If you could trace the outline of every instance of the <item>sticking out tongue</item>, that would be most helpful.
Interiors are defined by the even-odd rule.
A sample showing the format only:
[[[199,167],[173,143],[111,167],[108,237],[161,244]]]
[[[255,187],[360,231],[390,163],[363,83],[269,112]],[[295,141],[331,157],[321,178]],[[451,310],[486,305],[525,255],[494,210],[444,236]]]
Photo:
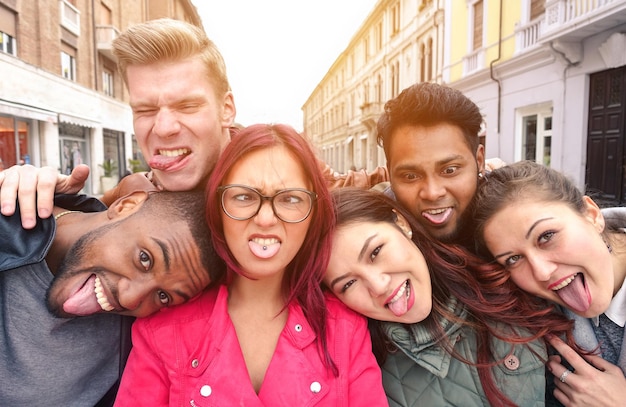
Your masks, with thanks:
[[[271,244],[265,245],[260,244],[250,240],[249,243],[249,247],[253,254],[258,257],[265,259],[269,258],[273,256],[277,253],[280,248],[280,244],[279,242]]]
[[[408,308],[408,299],[405,291],[396,301],[392,302],[387,305],[390,310],[391,310],[393,314],[399,317],[403,315],[407,312]],[[407,289],[406,287],[405,285],[405,289]]]
[[[172,156],[156,155],[152,158],[148,164],[151,168],[161,170],[166,170],[170,167],[179,162],[187,156],[182,154],[178,156]]]
[[[443,223],[448,219],[452,212],[452,208],[448,208],[442,212],[437,214],[433,214],[426,212],[422,212],[422,216],[431,222],[435,224],[439,224]]]
[[[568,285],[556,291],[556,293],[566,305],[574,311],[581,313],[587,311],[591,304],[591,296],[587,288],[584,284],[582,275],[580,273],[575,276],[573,281]]]
[[[96,275],[92,274],[89,278],[78,291],[65,301],[63,305],[63,310],[68,313],[73,315],[84,316],[91,315],[102,310],[101,306],[99,305],[94,291],[95,289],[95,283]]]

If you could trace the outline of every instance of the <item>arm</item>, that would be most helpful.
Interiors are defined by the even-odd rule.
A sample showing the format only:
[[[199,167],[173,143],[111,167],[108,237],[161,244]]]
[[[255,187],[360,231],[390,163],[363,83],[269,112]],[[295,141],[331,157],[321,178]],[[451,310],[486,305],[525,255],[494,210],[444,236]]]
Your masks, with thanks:
[[[125,367],[114,406],[128,406],[132,405],[159,406],[167,407],[169,403],[170,382],[166,368],[158,355],[158,351],[151,340],[152,336],[147,324],[143,319],[138,319],[132,324],[132,339],[133,347]]]
[[[0,211],[4,216],[9,216],[15,213],[16,201],[20,204],[22,226],[26,229],[32,229],[36,224],[37,215],[43,219],[48,218],[52,213],[55,192],[75,194],[82,189],[89,174],[89,167],[85,165],[78,165],[69,176],[59,174],[55,168],[49,167],[37,168],[31,165],[16,166],[17,165],[0,172]]]
[[[609,407],[621,405],[626,405],[626,378],[620,368],[594,355],[582,356],[558,338],[554,337],[548,341],[559,352],[561,356],[551,356],[547,364],[549,370],[555,377],[556,388],[553,395],[566,407],[575,406],[604,406]],[[559,379],[567,369],[561,363],[562,356],[573,368],[563,381]]]

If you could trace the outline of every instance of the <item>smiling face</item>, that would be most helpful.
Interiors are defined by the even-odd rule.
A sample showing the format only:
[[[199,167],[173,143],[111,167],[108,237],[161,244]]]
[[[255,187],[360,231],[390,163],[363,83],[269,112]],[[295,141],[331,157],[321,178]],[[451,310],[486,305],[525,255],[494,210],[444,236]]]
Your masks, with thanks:
[[[428,267],[422,254],[412,241],[394,224],[387,222],[362,222],[340,225],[334,235],[332,252],[330,262],[323,281],[339,299],[353,310],[372,319],[404,323],[416,323],[422,321],[430,314],[432,306],[432,293],[430,276]]]
[[[545,202],[529,199],[521,200],[506,206],[489,219],[484,228],[484,239],[487,246],[498,262],[504,265],[510,273],[512,280],[523,290],[566,307],[578,314],[585,317],[597,316],[606,310],[617,288],[614,277],[611,256],[601,235],[604,225],[603,219],[597,206],[591,199],[585,196],[586,212],[583,216],[564,203]]]
[[[432,126],[404,125],[395,130],[390,138],[391,142],[388,153],[389,160],[388,164],[392,189],[397,199],[426,229],[434,237],[441,241],[453,241],[457,239],[463,225],[465,213],[473,199],[478,185],[478,172],[484,170],[484,160],[483,147],[479,146],[476,156],[470,149],[460,128],[446,123],[442,123]]]
[[[141,65],[130,65],[127,69],[127,76],[131,107],[133,112],[134,128],[139,146],[148,164],[152,169],[158,181],[167,191],[182,191],[203,187],[221,152],[229,141],[229,128],[234,121],[235,111],[232,95],[229,91],[224,95],[217,95],[211,82],[207,76],[206,69],[198,57],[175,62],[163,62]]]
[[[173,221],[160,216],[147,216],[142,212],[105,225],[84,235],[72,246],[59,268],[48,292],[47,303],[51,312],[60,317],[84,316],[102,312],[108,312],[139,317],[147,316],[160,309],[185,302],[208,286],[210,280],[208,272],[202,264],[199,250],[192,237],[187,224],[181,220]]]
[[[229,217],[222,211],[221,215],[226,243],[247,277],[259,279],[271,276],[281,278],[287,266],[297,254],[305,239],[310,223],[310,216],[298,223],[287,223],[277,218],[269,201],[263,201],[261,208],[255,216],[246,220],[236,220]],[[254,188],[266,196],[271,196],[281,190],[295,188],[311,189],[302,166],[288,149],[279,145],[254,151],[245,155],[237,161],[223,181],[222,185],[240,184]]]

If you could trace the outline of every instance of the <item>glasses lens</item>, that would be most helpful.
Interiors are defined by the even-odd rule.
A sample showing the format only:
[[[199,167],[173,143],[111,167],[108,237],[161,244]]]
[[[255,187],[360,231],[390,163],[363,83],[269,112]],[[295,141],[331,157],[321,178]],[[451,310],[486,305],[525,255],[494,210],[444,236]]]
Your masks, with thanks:
[[[312,198],[308,192],[299,190],[284,190],[275,195],[273,199],[273,206],[277,217],[287,222],[299,222],[305,219],[310,213],[312,206]]]
[[[248,219],[255,215],[260,205],[261,199],[260,195],[254,190],[242,187],[235,186],[227,188],[223,191],[222,200],[222,206],[227,215],[235,219],[239,219],[243,220]]]

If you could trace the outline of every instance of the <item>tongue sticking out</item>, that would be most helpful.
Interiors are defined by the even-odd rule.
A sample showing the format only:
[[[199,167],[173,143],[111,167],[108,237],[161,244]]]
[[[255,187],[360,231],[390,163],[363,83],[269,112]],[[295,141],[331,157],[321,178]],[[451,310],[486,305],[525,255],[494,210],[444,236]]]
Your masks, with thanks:
[[[440,213],[434,214],[428,212],[424,212],[423,211],[422,216],[431,222],[435,224],[439,224],[443,223],[448,219],[451,214],[452,210],[451,208],[447,208],[447,209]]]
[[[581,274],[577,274],[572,282],[568,285],[556,291],[556,293],[566,305],[574,311],[582,313],[588,310],[591,304],[591,297],[586,286],[585,285]]]
[[[179,162],[187,156],[185,155],[173,156],[155,155],[148,164],[151,168],[161,170],[166,170],[170,167]]]
[[[249,241],[249,247],[253,254],[258,257],[265,259],[269,258],[273,256],[277,253],[280,248],[280,244],[279,242],[271,244],[265,245],[260,244],[253,241]]]
[[[392,311],[393,314],[399,317],[405,314],[408,310],[408,300],[407,296],[404,291],[401,296],[395,301],[391,302],[387,304],[388,308]]]
[[[69,298],[65,302],[63,305],[63,310],[68,313],[73,315],[84,316],[91,315],[102,310],[101,306],[98,304],[96,296],[94,292],[96,275],[91,275],[81,288]]]

